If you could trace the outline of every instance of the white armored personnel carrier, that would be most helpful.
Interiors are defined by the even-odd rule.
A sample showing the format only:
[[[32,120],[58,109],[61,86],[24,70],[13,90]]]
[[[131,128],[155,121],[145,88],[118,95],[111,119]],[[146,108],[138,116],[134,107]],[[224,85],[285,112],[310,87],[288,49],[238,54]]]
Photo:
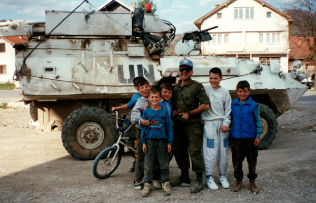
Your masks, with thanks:
[[[30,104],[30,113],[33,120],[41,130],[62,130],[62,142],[68,152],[77,159],[93,159],[103,148],[111,146],[116,136],[114,121],[110,111],[111,107],[127,103],[135,92],[132,81],[134,77],[143,76],[154,85],[163,79],[174,83],[177,80],[179,61],[186,58],[194,62],[194,70],[193,79],[208,85],[209,70],[215,66],[222,70],[224,79],[220,85],[230,90],[232,98],[236,98],[235,91],[236,84],[241,80],[247,80],[251,86],[253,99],[260,104],[260,110],[262,121],[262,138],[260,148],[266,148],[271,144],[277,133],[277,122],[276,118],[289,109],[303,94],[307,90],[306,86],[279,71],[278,64],[267,67],[253,61],[233,58],[222,58],[214,56],[191,55],[167,56],[168,48],[175,35],[175,27],[169,22],[145,13],[142,9],[137,8],[134,12],[103,12],[95,11],[90,13],[80,12],[46,11],[46,22],[37,22],[15,21],[0,24],[0,36],[16,36],[25,35],[29,38],[28,43],[14,45],[17,50],[15,79],[19,81],[21,85],[25,104]],[[210,40],[209,32],[194,32],[192,40],[199,41]],[[121,114],[127,114],[128,111],[122,111]],[[198,49],[198,45],[193,48]]]

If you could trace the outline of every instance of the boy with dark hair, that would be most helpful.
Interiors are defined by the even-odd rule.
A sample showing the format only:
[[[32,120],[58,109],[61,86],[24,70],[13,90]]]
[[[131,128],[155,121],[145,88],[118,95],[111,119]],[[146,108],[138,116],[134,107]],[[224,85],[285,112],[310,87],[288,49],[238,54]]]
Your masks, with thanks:
[[[144,77],[140,76],[133,78],[133,83],[134,87],[138,92],[138,93],[135,93],[132,97],[130,101],[126,104],[116,107],[112,107],[112,112],[114,112],[114,110],[125,109],[134,107],[134,106],[138,100],[140,97],[141,99],[141,95],[139,94],[138,84],[139,81],[145,79]]]
[[[169,113],[169,114],[171,118],[172,112],[172,105],[171,101],[173,89],[173,85],[171,83],[167,82],[163,82],[160,86],[162,100],[160,102],[160,106],[167,109]]]
[[[169,172],[169,156],[168,154],[171,150],[171,146],[173,139],[173,134],[171,118],[167,110],[159,106],[159,103],[161,99],[160,90],[154,89],[150,91],[148,99],[152,105],[143,111],[142,120],[149,122],[149,125],[143,125],[141,131],[141,140],[143,145],[142,148],[145,155],[144,174],[144,188],[142,192],[142,196],[145,197],[149,195],[151,191],[151,186],[153,179],[154,164],[156,159],[158,160],[160,171],[160,178],[162,185],[162,190],[165,195],[171,195],[170,186],[169,179],[170,181]]]
[[[202,113],[202,120],[204,121],[203,140],[203,156],[205,168],[206,184],[210,189],[219,189],[215,182],[212,176],[214,171],[216,161],[219,173],[219,181],[223,188],[229,188],[229,184],[225,175],[227,171],[228,167],[228,153],[227,148],[229,131],[231,107],[231,98],[228,90],[220,86],[220,82],[222,81],[222,74],[221,69],[215,67],[211,69],[209,75],[209,79],[210,85],[205,87],[205,91],[207,95],[210,100],[210,108]]]
[[[231,143],[232,159],[234,170],[234,177],[236,178],[236,182],[234,186],[233,191],[237,192],[241,189],[243,176],[242,163],[245,157],[247,157],[247,160],[249,169],[249,173],[248,175],[250,188],[253,193],[257,193],[258,189],[255,183],[255,179],[257,178],[256,169],[257,160],[258,154],[258,147],[260,143],[261,129],[260,111],[257,103],[252,100],[250,96],[250,86],[248,82],[244,80],[245,81],[241,81],[237,84],[236,93],[238,97],[232,101],[232,119],[233,117],[232,136]]]
[[[171,119],[172,111],[172,105],[171,100],[173,88],[173,86],[171,83],[167,82],[163,82],[160,86],[161,96],[162,98],[159,103],[160,107],[167,109],[170,117]],[[160,177],[159,164],[157,159],[156,159],[155,163],[155,167],[153,179],[152,185],[153,183],[154,189],[158,190],[162,188],[161,185],[160,180],[159,182]]]
[[[147,125],[148,123],[144,121],[141,121],[141,116],[145,106],[147,105],[149,92],[151,88],[149,82],[144,78],[139,80],[138,85],[139,92],[142,97],[138,99],[133,109],[132,110],[131,119],[132,123],[136,124],[135,126],[137,129],[136,133],[137,141],[137,157],[134,177],[135,175],[134,185],[134,189],[141,189],[142,187],[141,181],[142,181],[144,174],[144,154],[142,150],[141,135],[141,127],[142,123]]]
[[[141,98],[141,97],[140,93],[139,95],[138,83],[140,80],[144,80],[145,78],[141,76],[140,76],[133,78],[133,83],[134,87],[138,92],[138,93],[135,93],[132,97],[130,101],[126,104],[116,107],[112,107],[112,112],[116,111],[115,110],[131,108],[135,105],[139,98]],[[132,167],[130,168],[130,172],[134,172],[135,171],[136,157],[135,160],[133,163]]]

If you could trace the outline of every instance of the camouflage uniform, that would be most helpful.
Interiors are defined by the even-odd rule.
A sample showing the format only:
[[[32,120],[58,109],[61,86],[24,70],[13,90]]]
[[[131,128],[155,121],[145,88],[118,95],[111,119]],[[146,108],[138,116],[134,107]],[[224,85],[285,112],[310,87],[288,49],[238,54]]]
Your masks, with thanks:
[[[202,154],[203,132],[203,127],[201,123],[201,119],[200,115],[193,115],[187,120],[182,118],[178,116],[173,117],[174,123],[174,136],[173,147],[174,155],[178,165],[181,170],[190,168],[189,154],[191,159],[192,165],[192,170],[197,173],[204,172],[204,164]],[[174,89],[173,98],[173,109],[178,113],[186,113],[195,109],[201,104],[208,104],[210,103],[209,99],[206,94],[204,88],[202,84],[194,80],[190,80],[190,82],[182,87],[180,84],[175,85]]]

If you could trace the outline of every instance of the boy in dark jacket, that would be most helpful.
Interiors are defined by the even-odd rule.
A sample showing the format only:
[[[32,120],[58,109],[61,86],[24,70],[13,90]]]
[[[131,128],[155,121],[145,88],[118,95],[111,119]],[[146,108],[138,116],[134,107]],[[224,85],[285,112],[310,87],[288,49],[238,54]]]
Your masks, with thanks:
[[[233,122],[232,131],[231,149],[232,153],[232,159],[234,171],[234,177],[236,178],[236,182],[234,186],[233,191],[237,192],[241,189],[243,176],[242,163],[246,156],[249,167],[249,172],[248,177],[251,190],[253,193],[257,193],[258,189],[255,183],[255,179],[257,178],[256,169],[257,160],[258,154],[258,147],[260,143],[261,129],[260,111],[257,103],[253,101],[249,95],[251,91],[249,83],[246,81],[241,81],[237,84],[236,93],[238,98],[234,99],[231,106]]]
[[[153,179],[154,164],[156,158],[159,164],[161,174],[160,175],[160,181],[162,184],[162,189],[165,195],[170,195],[169,170],[169,156],[168,154],[171,150],[171,146],[173,139],[173,135],[172,122],[168,110],[159,106],[159,103],[161,99],[161,95],[159,90],[154,89],[150,91],[148,99],[151,103],[151,107],[144,110],[142,116],[140,120],[143,125],[141,131],[141,140],[143,145],[142,149],[145,154],[144,175],[144,188],[142,192],[142,196],[148,196],[151,191],[151,187]]]

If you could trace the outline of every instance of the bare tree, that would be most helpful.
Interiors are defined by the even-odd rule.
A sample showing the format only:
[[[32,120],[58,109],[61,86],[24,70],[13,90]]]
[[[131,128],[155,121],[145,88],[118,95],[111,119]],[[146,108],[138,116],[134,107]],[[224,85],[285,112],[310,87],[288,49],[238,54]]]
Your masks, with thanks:
[[[310,56],[308,56],[314,66],[314,73],[316,70],[316,4],[315,0],[292,0],[287,3],[283,5],[283,9],[286,13],[292,17],[293,22],[290,26],[290,37],[299,37],[304,40],[310,53]],[[297,44],[298,48],[301,44]],[[314,79],[314,85],[316,82]]]

